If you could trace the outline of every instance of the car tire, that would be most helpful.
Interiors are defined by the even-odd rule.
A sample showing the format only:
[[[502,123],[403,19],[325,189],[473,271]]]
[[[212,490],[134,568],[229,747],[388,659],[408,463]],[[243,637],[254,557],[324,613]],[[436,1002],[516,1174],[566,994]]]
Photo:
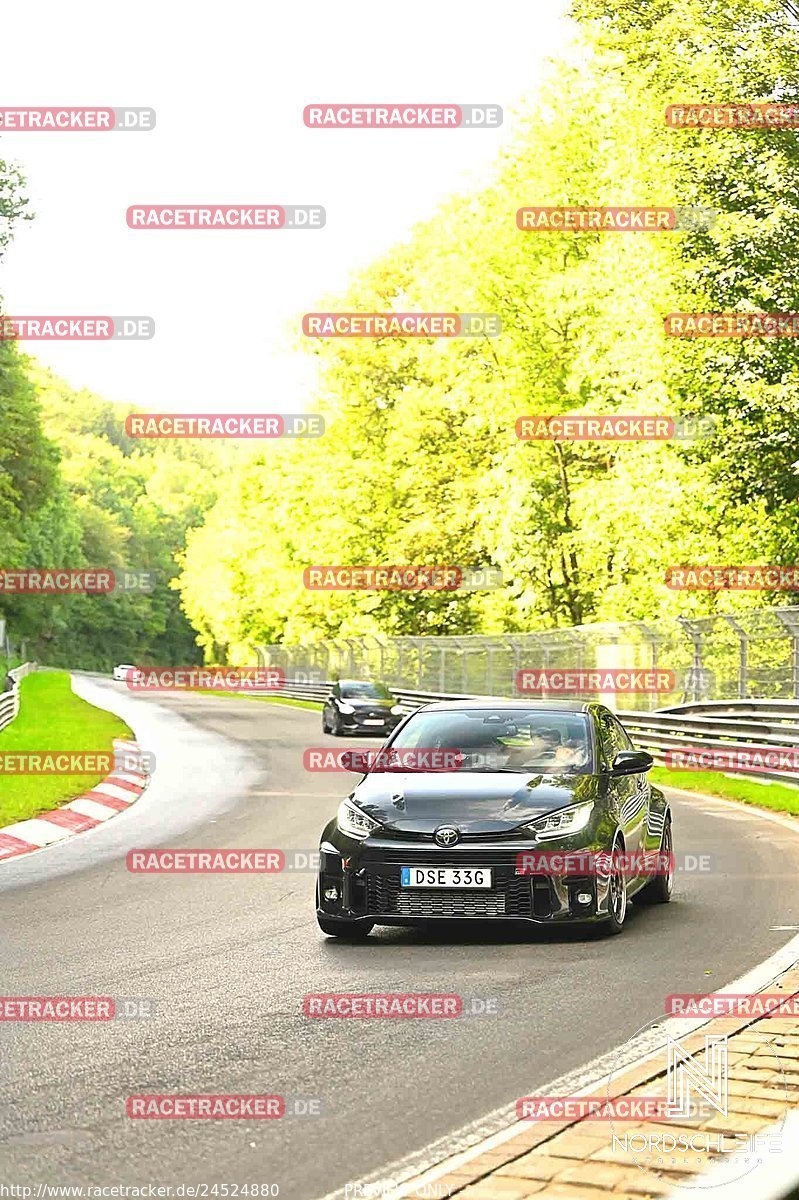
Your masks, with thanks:
[[[317,915],[318,926],[324,934],[328,936],[350,941],[360,941],[368,937],[374,927],[374,923],[366,923],[328,918]]]
[[[331,735],[335,737],[341,737],[343,733],[340,722],[340,718],[337,714],[333,719],[333,721],[330,730]]]
[[[609,884],[608,907],[608,915],[606,923],[606,931],[611,935],[619,935],[623,930],[627,912],[628,902],[623,869],[615,864],[615,859],[617,852],[623,852],[623,846],[618,838],[614,843],[611,855],[611,872]]]
[[[636,899],[648,904],[667,903],[672,899],[673,889],[673,865],[670,864],[670,870],[665,874],[658,874],[642,889]],[[671,821],[668,817],[665,823],[661,842],[660,853],[672,855],[673,851]]]
[[[330,732],[326,717],[323,710],[322,719],[322,731],[324,735]]]

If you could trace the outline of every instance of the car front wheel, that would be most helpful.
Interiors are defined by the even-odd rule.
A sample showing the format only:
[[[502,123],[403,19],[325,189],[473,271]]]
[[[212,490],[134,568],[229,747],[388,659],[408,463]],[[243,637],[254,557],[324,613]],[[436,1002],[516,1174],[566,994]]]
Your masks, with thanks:
[[[615,935],[621,933],[623,929],[627,911],[627,892],[622,863],[617,860],[622,853],[622,847],[620,841],[615,841],[611,857],[611,869],[608,890],[608,918],[607,925],[609,933]]]

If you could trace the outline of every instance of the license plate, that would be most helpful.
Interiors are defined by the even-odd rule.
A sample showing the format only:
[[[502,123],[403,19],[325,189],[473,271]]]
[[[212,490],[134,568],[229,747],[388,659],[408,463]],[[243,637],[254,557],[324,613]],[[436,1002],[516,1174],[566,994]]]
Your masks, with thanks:
[[[401,886],[420,888],[443,888],[490,889],[492,885],[492,872],[490,868],[439,868],[401,867]]]
[[[365,725],[374,726],[383,725],[386,719],[382,718],[380,719],[364,719],[363,724]]]

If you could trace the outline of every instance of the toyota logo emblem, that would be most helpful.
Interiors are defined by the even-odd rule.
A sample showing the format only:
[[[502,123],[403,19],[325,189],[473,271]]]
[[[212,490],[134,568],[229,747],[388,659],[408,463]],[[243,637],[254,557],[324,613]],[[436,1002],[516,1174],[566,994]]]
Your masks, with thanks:
[[[460,839],[460,833],[456,828],[449,826],[443,826],[436,830],[434,835],[436,843],[443,847],[449,847],[455,845]]]

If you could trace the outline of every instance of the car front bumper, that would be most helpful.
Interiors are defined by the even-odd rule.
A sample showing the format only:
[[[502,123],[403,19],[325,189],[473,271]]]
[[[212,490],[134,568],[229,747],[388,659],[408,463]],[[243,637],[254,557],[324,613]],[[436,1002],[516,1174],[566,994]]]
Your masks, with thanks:
[[[600,875],[519,874],[517,868],[518,855],[530,849],[529,843],[469,845],[447,850],[421,843],[370,839],[360,843],[328,827],[321,843],[317,915],[352,922],[410,926],[433,920],[502,920],[548,925],[602,921],[608,917],[608,879]],[[491,889],[411,888],[401,886],[400,874],[402,866],[457,867],[489,867],[492,871]]]
[[[383,736],[393,731],[403,719],[403,715],[395,715],[389,714],[382,718],[371,717],[367,718],[361,717],[357,714],[339,714],[339,724],[342,731],[366,736],[370,735]],[[366,724],[367,720],[372,721],[379,720],[380,724]]]

